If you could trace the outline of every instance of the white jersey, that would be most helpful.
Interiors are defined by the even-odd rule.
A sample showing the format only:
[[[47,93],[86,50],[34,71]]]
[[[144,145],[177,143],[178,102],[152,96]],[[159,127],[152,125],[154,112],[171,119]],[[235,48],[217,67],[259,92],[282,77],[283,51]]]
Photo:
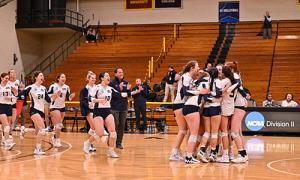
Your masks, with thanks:
[[[55,99],[54,101],[52,100],[50,105],[50,109],[55,108],[64,108],[65,106],[65,100],[68,99],[69,99],[70,94],[70,90],[69,86],[64,84],[65,85],[61,86],[57,83],[55,83],[51,85],[48,91],[49,96],[50,96],[58,91],[62,92],[61,93],[60,96]]]
[[[16,88],[18,92],[18,88],[20,84],[20,81],[18,80],[13,81],[15,82],[9,81],[8,83],[10,86]],[[11,104],[16,104],[17,98],[13,98]]]
[[[25,93],[25,97],[29,95],[31,100],[31,108],[33,108],[42,112],[44,112],[44,107],[45,101],[49,103],[51,102],[51,100],[49,96],[48,97],[47,89],[43,86],[42,85],[38,86],[35,84],[33,84],[28,86],[24,89]]]
[[[234,98],[235,100],[234,92],[230,91],[232,92],[227,92],[225,96],[224,95],[222,101],[221,105],[222,115],[227,116],[229,116],[233,114],[234,112]],[[229,87],[232,85],[231,81],[227,78],[226,78],[222,80],[222,83],[224,88]]]
[[[181,91],[182,91],[183,84],[183,80],[187,81],[186,82],[190,81],[190,79],[192,80],[190,76],[187,74],[183,74],[180,78],[177,84],[178,84],[177,87],[177,93],[175,99],[173,103],[176,104],[184,104],[186,101],[187,97],[184,96]],[[186,84],[188,84],[187,82]]]
[[[104,87],[104,86],[100,84],[96,86],[96,93],[94,98],[97,99],[102,99],[106,100],[102,103],[101,102],[99,103],[95,103],[95,108],[110,108],[111,106],[110,104],[112,96],[112,91],[113,89],[109,86]],[[92,100],[93,102],[93,97]]]
[[[235,101],[234,105],[238,107],[247,107],[247,102],[246,98],[243,97],[241,93],[237,90],[234,91],[235,95]],[[240,77],[241,76],[236,73],[234,73],[234,79],[238,81],[240,81],[241,84],[240,89],[243,90],[242,82]]]
[[[222,80],[221,80],[218,78],[216,78],[213,83],[212,91],[210,92],[213,97],[211,99],[212,102],[205,102],[204,107],[206,108],[211,107],[215,107],[220,106],[222,101],[222,97],[214,97],[217,95],[217,91],[222,91],[224,87],[223,88]]]
[[[95,97],[97,89],[96,91],[96,85],[92,86],[86,85],[86,89],[88,90],[88,96],[91,97]],[[89,101],[89,105],[88,103],[90,109],[94,109],[94,105],[96,105],[94,103]]]
[[[11,84],[8,83],[4,86],[0,85],[0,104],[6,104],[11,105],[13,100],[14,99],[15,99],[17,98],[13,95],[12,90]]]
[[[297,107],[298,106],[297,102],[296,102],[292,100],[289,102],[287,100],[283,100],[281,106],[284,107]]]
[[[198,106],[201,104],[201,99],[202,95],[199,94],[199,91],[203,89],[209,89],[209,80],[210,82],[209,78],[203,78],[207,81],[204,81],[200,82],[197,86],[197,91],[188,91],[192,93],[194,92],[195,95],[193,96],[189,96],[186,102],[185,101],[185,105],[189,105]]]

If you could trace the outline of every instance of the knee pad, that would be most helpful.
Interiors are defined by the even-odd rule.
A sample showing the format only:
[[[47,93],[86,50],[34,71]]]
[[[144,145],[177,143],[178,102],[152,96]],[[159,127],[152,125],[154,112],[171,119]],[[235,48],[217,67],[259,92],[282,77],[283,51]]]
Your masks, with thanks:
[[[197,140],[200,144],[202,137],[201,135],[200,135],[197,136]]]
[[[218,133],[211,133],[211,139],[217,139],[218,137]]]
[[[117,133],[115,132],[110,132],[109,135],[110,138],[112,138],[116,139],[117,137]]]
[[[45,136],[46,134],[46,130],[45,129],[41,129],[38,131],[38,135],[40,135]]]
[[[64,125],[61,123],[57,123],[56,125],[55,123],[55,128],[60,129],[64,128]]]
[[[93,136],[95,134],[95,130],[94,130],[90,128],[88,132],[89,135]]]
[[[230,134],[233,140],[241,135],[237,132],[231,132]]]
[[[196,135],[190,135],[189,140],[188,138],[188,142],[196,143],[198,138],[198,136]]]
[[[221,139],[222,135],[222,131],[218,131],[218,135]]]
[[[187,130],[179,130],[178,134],[185,136],[187,134]]]
[[[228,136],[228,132],[221,132],[221,137],[225,137]]]
[[[203,135],[203,137],[204,137],[208,139],[210,138],[210,133],[209,132],[205,132]]]
[[[9,133],[10,131],[10,126],[5,126],[3,132],[5,133]]]

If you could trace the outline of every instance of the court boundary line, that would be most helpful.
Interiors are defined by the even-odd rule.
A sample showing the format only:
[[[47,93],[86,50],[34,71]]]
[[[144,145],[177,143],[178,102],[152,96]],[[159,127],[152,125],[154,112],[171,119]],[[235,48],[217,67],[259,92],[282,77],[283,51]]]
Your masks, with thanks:
[[[49,155],[43,155],[41,156],[37,159],[33,158],[33,159],[22,160],[22,161],[9,162],[1,164],[0,165],[0,166],[3,165],[21,163],[32,161],[36,160],[40,160],[51,157],[58,155],[60,155],[68,151],[73,148],[72,144],[66,141],[60,140],[63,142],[67,144],[68,144],[69,147],[65,150],[60,152]]]
[[[6,156],[4,156],[0,157],[0,159],[7,159],[5,160],[9,159],[13,158],[12,157],[20,155],[22,152],[23,151],[13,149],[13,151],[17,151],[17,153],[12,155]]]
[[[275,168],[272,167],[272,164],[275,163],[283,161],[297,160],[299,159],[300,161],[300,158],[289,158],[287,159],[281,159],[269,162],[267,165],[268,168],[272,170],[277,172],[286,174],[296,176],[300,176],[300,174],[291,173],[286,171],[279,170]]]

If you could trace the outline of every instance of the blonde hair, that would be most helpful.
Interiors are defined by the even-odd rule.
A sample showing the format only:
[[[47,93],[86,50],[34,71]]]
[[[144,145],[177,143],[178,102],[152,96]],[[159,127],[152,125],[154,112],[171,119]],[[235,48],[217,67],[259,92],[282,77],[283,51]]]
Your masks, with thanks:
[[[92,75],[96,75],[95,76],[97,75],[91,71],[88,71],[86,79],[88,81]]]

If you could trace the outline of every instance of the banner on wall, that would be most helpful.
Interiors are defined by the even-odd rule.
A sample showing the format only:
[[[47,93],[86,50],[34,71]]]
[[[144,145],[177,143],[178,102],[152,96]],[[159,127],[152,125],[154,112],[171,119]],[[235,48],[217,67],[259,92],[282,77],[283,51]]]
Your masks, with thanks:
[[[223,2],[219,2],[219,22],[228,23],[234,23],[239,22],[239,10],[240,12],[239,5],[239,1],[221,1]]]
[[[180,8],[181,6],[181,1],[183,0],[155,0],[155,8]]]
[[[127,9],[147,9],[152,8],[152,0],[125,0],[126,8]]]

